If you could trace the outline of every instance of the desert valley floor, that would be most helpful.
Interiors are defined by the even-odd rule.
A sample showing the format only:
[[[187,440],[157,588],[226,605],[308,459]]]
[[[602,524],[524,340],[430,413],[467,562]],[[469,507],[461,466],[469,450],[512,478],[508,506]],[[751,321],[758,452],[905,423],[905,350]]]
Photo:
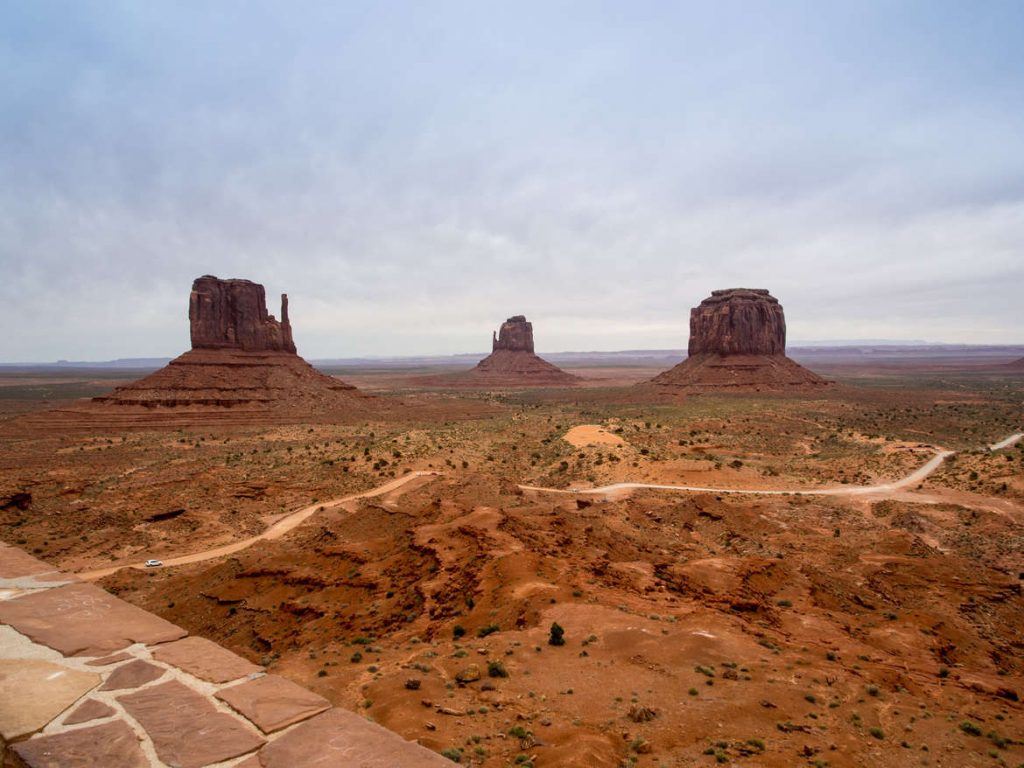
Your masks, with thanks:
[[[587,381],[571,388],[478,391],[417,387],[414,373],[348,371],[342,378],[369,393],[375,406],[344,419],[208,420],[184,411],[154,426],[144,415],[111,423],[75,417],[73,397],[102,393],[120,382],[113,373],[9,375],[0,382],[0,538],[108,590],[465,765],[498,766],[973,766],[1024,765],[1024,443],[1011,439],[1024,429],[1024,375],[958,368],[840,366],[823,372],[837,384],[809,392],[681,395],[634,385],[658,371],[623,367],[568,369]],[[619,483],[691,486],[705,491],[612,487]],[[564,645],[549,644],[554,623],[564,629]],[[164,560],[164,568],[127,567],[151,558]]]

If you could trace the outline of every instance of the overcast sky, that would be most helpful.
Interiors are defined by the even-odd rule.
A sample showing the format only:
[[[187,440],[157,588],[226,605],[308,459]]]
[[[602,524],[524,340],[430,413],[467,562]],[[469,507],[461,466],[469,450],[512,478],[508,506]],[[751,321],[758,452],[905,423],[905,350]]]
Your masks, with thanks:
[[[717,287],[767,287],[785,306],[790,340],[878,338],[1024,343],[1024,3],[1018,2],[606,2],[181,2],[0,1],[0,361],[174,356],[188,347],[187,306],[191,279],[206,273],[261,281],[272,298],[287,291],[298,350],[310,358],[487,350],[491,331],[508,315],[524,313],[534,322],[538,351],[686,347],[688,310]]]

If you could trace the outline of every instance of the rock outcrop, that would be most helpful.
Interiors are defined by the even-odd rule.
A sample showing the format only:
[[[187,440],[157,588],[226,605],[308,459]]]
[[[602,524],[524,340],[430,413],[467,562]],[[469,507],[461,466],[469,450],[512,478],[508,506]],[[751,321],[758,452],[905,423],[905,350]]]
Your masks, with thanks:
[[[247,280],[239,279],[222,280],[213,276],[208,275],[195,279],[190,295],[189,314],[192,349],[237,349],[245,351],[280,351],[295,354],[296,350],[288,315],[288,301],[286,293],[281,296],[281,321],[277,320],[267,312],[264,286]]]
[[[446,386],[484,388],[570,386],[578,384],[582,379],[566,372],[535,354],[532,324],[522,315],[516,315],[507,319],[496,333],[492,333],[492,353],[468,371],[445,376],[424,377],[417,382],[429,386]]]
[[[297,354],[288,313],[287,295],[283,295],[280,322],[267,312],[263,285],[240,279],[222,280],[208,275],[194,280],[188,307],[192,349],[149,376],[114,390],[108,395],[93,399],[97,405],[120,412],[132,408],[165,413],[173,409],[179,419],[185,412],[201,412],[205,415],[230,408],[239,417],[250,414],[318,413],[365,408],[367,400],[350,385],[316,370]]]
[[[696,307],[691,310],[688,354],[692,356],[703,354],[734,355],[785,355],[786,329],[783,310],[777,299],[764,289],[727,289],[714,291]]]
[[[517,352],[517,351],[534,353],[534,343],[532,323],[528,322],[524,315],[517,315],[507,319],[500,327],[499,331],[492,335],[492,352],[503,350]]]
[[[658,385],[699,390],[710,389],[735,389],[754,390],[820,386],[830,383],[785,356],[786,328],[782,305],[767,290],[739,288],[713,291],[711,295],[691,310],[690,322],[689,357],[677,366],[656,376],[651,382]]]

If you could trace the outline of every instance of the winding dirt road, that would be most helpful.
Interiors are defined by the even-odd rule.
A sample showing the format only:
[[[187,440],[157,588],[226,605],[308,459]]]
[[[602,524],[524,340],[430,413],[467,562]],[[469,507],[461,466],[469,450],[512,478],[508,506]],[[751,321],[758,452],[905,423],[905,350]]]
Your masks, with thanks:
[[[648,489],[727,494],[786,495],[851,496],[890,493],[920,483],[937,469],[954,451],[941,449],[926,463],[915,471],[900,479],[870,486],[843,486],[827,488],[757,489],[744,489],[638,483],[631,482],[619,483],[587,489],[560,489],[519,484],[519,488],[525,491],[581,495],[586,494],[601,495],[623,490]],[[996,451],[1013,445],[1024,438],[1024,433],[1016,433],[986,448],[991,451]]]
[[[161,560],[164,567],[200,562],[235,553],[261,540],[275,540],[297,527],[318,511],[329,509],[354,500],[380,496],[395,490],[416,479],[427,476],[436,476],[441,473],[428,471],[416,471],[407,474],[372,489],[325,502],[309,505],[285,516],[255,536],[202,551]],[[136,562],[76,574],[79,579],[90,581],[104,577],[125,568],[145,569],[145,562]]]
[[[1024,433],[1016,433],[997,443],[988,446],[989,450],[994,452],[1012,446],[1020,441],[1024,438]]]
[[[606,494],[622,490],[648,489],[726,494],[848,496],[889,493],[920,483],[937,469],[955,451],[939,450],[928,462],[903,478],[889,482],[868,486],[844,486],[828,488],[762,489],[743,489],[625,482],[587,489],[559,489],[519,484],[519,488],[529,491],[564,494]],[[440,475],[437,471],[416,471],[369,490],[325,502],[310,505],[285,516],[255,536],[195,553],[164,559],[163,566],[167,567],[201,562],[232,554],[248,547],[261,540],[275,540],[299,526],[318,511],[336,507],[347,502],[384,495],[422,477]],[[145,569],[144,561],[78,573],[78,578],[89,581],[99,579],[125,568]],[[994,452],[1009,447],[1024,439],[1024,433],[1016,433],[986,448]]]

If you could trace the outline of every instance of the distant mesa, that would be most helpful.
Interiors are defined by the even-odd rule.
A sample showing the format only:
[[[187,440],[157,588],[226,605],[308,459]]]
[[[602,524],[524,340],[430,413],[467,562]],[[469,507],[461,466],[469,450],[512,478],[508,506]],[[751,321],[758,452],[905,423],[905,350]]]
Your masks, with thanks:
[[[786,330],[783,307],[766,289],[735,288],[715,291],[698,306],[691,310],[688,358],[671,369],[660,374],[651,380],[653,384],[699,390],[732,389],[752,390],[823,386],[830,383],[785,356]]]
[[[580,377],[570,374],[536,355],[534,351],[533,325],[522,315],[516,315],[507,319],[496,333],[492,334],[492,353],[468,371],[444,376],[425,377],[418,382],[429,385],[469,387],[522,387],[573,386],[583,381]]]
[[[223,280],[206,274],[194,281],[189,301],[189,318],[192,348],[153,374],[94,399],[94,403],[109,409],[122,410],[126,408],[206,412],[228,409],[247,412],[326,411],[352,408],[365,398],[350,385],[316,370],[297,354],[288,313],[287,295],[281,295],[281,321],[268,313],[263,286],[248,280],[236,279]]]
[[[1009,370],[1017,372],[1024,372],[1024,357],[1006,365]]]

